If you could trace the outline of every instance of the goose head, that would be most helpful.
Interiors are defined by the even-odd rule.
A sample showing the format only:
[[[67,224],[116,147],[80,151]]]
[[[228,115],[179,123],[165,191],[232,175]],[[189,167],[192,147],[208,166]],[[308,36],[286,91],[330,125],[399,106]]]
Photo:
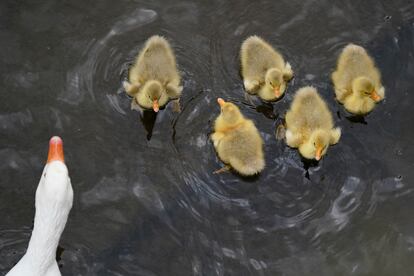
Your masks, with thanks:
[[[218,98],[217,101],[221,108],[222,125],[223,125],[227,127],[231,127],[241,122],[244,118],[238,107],[234,104],[233,103],[224,101],[222,98]]]
[[[143,88],[142,89],[142,99],[144,106],[151,106],[154,112],[158,112],[159,111],[160,103],[159,103],[163,93],[163,87],[161,83],[159,81],[155,80],[151,80],[147,82],[146,82]]]
[[[272,92],[274,93],[273,98],[280,98],[284,91],[284,88],[281,87],[284,81],[282,72],[277,68],[271,68],[266,72],[265,79],[265,85],[269,87]]]
[[[73,199],[73,192],[67,168],[64,162],[63,143],[60,137],[55,136],[50,139],[48,157],[47,162],[44,168],[36,191],[35,205],[36,209],[34,222],[34,226],[28,248],[25,255],[7,275],[8,276],[26,275],[31,276],[39,275],[58,276],[60,273],[55,259],[56,255],[56,250],[62,233],[65,227],[69,213],[72,207]]]
[[[372,99],[375,103],[381,100],[381,98],[378,94],[375,88],[374,82],[369,78],[365,77],[359,77],[355,79],[354,79],[352,83],[352,88],[354,92],[355,93],[361,98],[368,98]]]
[[[51,219],[56,219],[58,220],[65,219],[64,223],[66,223],[67,216],[72,206],[73,200],[73,192],[67,168],[64,161],[63,142],[60,137],[55,136],[50,139],[49,146],[48,158],[40,179],[36,193],[36,216],[39,212],[39,215],[46,216]]]

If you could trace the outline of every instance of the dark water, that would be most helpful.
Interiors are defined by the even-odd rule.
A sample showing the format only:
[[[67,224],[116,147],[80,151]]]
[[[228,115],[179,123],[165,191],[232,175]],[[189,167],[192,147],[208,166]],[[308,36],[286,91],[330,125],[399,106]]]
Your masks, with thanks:
[[[47,142],[52,135],[61,135],[65,142],[66,157],[75,193],[74,206],[60,244],[60,267],[63,275],[287,275],[414,275],[414,149],[412,145],[414,138],[414,1],[299,1],[93,1],[45,1],[37,4],[26,1],[0,1],[0,161],[0,274],[6,273],[24,253],[30,236],[34,211],[34,193],[46,158]],[[181,114],[172,113],[170,105],[155,118],[150,114],[141,120],[138,113],[129,110],[130,100],[125,94],[117,94],[129,65],[146,39],[153,34],[164,34],[173,44],[184,83]],[[343,132],[341,140],[319,164],[310,164],[307,172],[296,151],[275,140],[273,131],[287,109],[296,88],[313,84],[329,104]],[[231,173],[212,175],[221,165],[208,138],[212,122],[219,112],[216,102],[218,96],[237,102],[244,113],[255,121],[264,137],[267,167],[260,177],[245,180]],[[363,120],[350,117],[334,100],[332,86],[329,79],[340,49],[349,42],[361,44],[373,55],[383,75],[387,99]],[[284,98],[277,103],[265,105],[256,100],[257,108],[246,104],[238,71],[238,51],[242,40],[252,34],[259,34],[278,47],[292,65],[296,75]]]

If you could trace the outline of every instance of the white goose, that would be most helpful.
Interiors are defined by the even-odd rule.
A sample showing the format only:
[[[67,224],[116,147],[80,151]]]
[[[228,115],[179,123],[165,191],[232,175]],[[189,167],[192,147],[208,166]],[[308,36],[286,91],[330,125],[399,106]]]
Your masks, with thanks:
[[[6,276],[61,276],[55,257],[58,244],[72,206],[73,200],[73,192],[67,168],[64,162],[63,147],[63,143],[60,137],[55,136],[50,139],[49,148],[48,159],[43,171],[36,193],[35,207],[36,207],[34,226],[26,254],[22,258],[9,272]]]

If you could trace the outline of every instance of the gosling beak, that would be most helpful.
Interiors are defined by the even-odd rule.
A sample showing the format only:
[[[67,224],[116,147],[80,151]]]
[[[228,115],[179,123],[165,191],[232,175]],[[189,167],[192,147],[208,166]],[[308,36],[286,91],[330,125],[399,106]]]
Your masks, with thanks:
[[[159,104],[157,99],[153,100],[153,108],[154,112],[158,112],[159,110]]]
[[[375,90],[373,90],[370,95],[370,98],[377,102],[381,100],[380,96],[379,96]]]
[[[221,108],[222,107],[224,106],[226,102],[221,98],[218,98],[217,101]]]
[[[322,147],[317,147],[315,157],[315,158],[318,162],[321,158],[322,154]]]
[[[49,149],[47,163],[49,163],[53,161],[59,161],[64,162],[63,143],[62,139],[61,138],[57,136],[53,136],[50,140],[49,145]]]
[[[274,89],[274,93],[277,98],[279,98],[281,95],[280,90],[280,86],[275,86]]]

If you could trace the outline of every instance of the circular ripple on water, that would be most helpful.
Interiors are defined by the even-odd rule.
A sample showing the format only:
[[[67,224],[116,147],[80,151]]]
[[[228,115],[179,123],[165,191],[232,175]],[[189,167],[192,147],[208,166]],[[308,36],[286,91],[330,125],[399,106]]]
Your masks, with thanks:
[[[66,89],[60,96],[61,100],[72,105],[78,105],[86,100],[94,102],[100,105],[105,104],[104,95],[116,94],[117,90],[109,92],[107,87],[114,87],[114,83],[120,84],[119,78],[123,68],[124,69],[128,59],[125,55],[130,54],[134,48],[132,47],[127,48],[128,43],[137,43],[136,39],[145,39],[140,36],[137,38],[133,35],[136,31],[140,30],[152,22],[158,17],[156,11],[145,9],[138,9],[128,14],[121,17],[114,23],[112,28],[101,38],[92,40],[85,51],[82,59],[80,59],[80,64],[74,67],[72,71],[68,72]]]

